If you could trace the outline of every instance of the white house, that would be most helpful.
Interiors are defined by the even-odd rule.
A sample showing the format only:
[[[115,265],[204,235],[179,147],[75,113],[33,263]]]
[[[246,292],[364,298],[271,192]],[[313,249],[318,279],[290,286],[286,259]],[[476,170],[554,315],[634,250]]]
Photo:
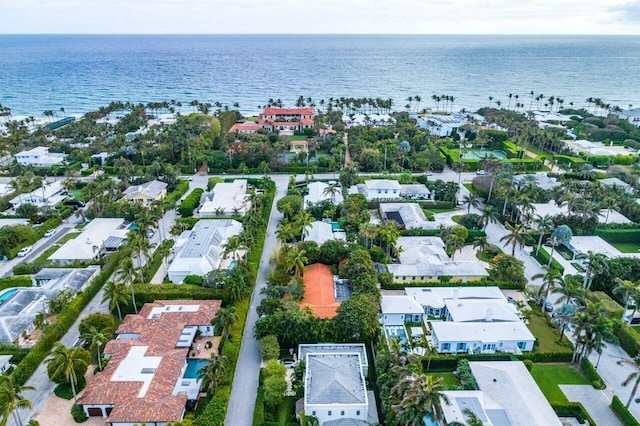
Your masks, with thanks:
[[[64,268],[45,268],[32,276],[33,286],[6,289],[0,292],[0,337],[0,343],[24,345],[29,346],[25,337],[35,329],[35,319],[40,312],[48,312],[49,302],[56,299],[62,291],[68,291],[74,294],[84,289],[100,271],[99,266],[89,266],[91,267],[70,269]]]
[[[312,182],[308,184],[308,194],[304,196],[303,208],[307,208],[310,204],[314,204],[322,201],[329,200],[338,205],[344,201],[341,189],[339,185],[334,185],[335,189],[335,194],[333,194],[326,189],[329,188],[330,184],[323,182]]]
[[[14,155],[18,163],[25,166],[44,167],[49,167],[62,164],[66,158],[66,154],[60,153],[50,153],[48,147],[37,147],[30,150],[20,152]]]
[[[440,237],[399,237],[396,246],[401,249],[398,257],[399,263],[387,264],[387,269],[393,276],[394,282],[424,282],[441,280],[444,276],[453,281],[460,281],[465,282],[479,280],[490,275],[479,262],[451,260],[446,252],[445,245]]]
[[[468,424],[466,410],[470,410],[486,426],[500,426],[504,425],[519,426],[561,426],[562,423],[522,361],[470,361],[469,366],[478,386],[479,390],[443,391],[450,404],[442,404],[443,415],[445,424],[451,424],[455,423]]]
[[[364,182],[364,184],[360,184],[350,187],[349,193],[360,193],[364,195],[367,200],[388,199],[396,199],[400,198],[401,186],[397,180],[379,179],[371,179]]]
[[[613,177],[615,178],[610,178],[602,179],[598,180],[598,182],[605,186],[614,188],[617,187],[624,189],[626,193],[632,194],[634,191],[633,187],[627,183],[618,178]]]
[[[430,190],[423,184],[401,184],[400,197],[416,200],[426,200],[431,199],[432,194]]]
[[[474,322],[464,323],[431,321],[431,337],[433,344],[439,353],[487,353],[504,352],[518,354],[525,351],[532,351],[535,338],[524,323],[519,321],[509,322]]]
[[[123,218],[96,218],[87,225],[79,236],[66,242],[55,252],[47,259],[59,263],[71,263],[75,261],[91,261],[107,251],[114,251],[123,243],[129,230],[125,224]]]
[[[564,203],[559,206],[552,200],[547,203],[535,203],[531,205],[536,215],[543,216],[548,215],[552,216],[561,215],[568,215],[568,204]],[[601,209],[598,218],[598,223],[604,224],[613,223],[631,223],[631,221],[619,212],[613,209]]]
[[[384,295],[381,300],[382,323],[387,326],[400,325],[410,322],[422,322],[423,319],[424,309],[417,301],[411,297],[406,295]]]
[[[202,380],[198,375],[198,369],[202,364],[202,360],[188,358],[197,336],[209,337],[214,335],[211,320],[215,318],[221,306],[221,300],[172,300],[146,303],[138,313],[127,315],[116,331],[116,338],[105,345],[103,354],[110,359],[102,372],[94,377],[78,398],[78,404],[87,416],[104,418],[104,423],[115,426],[131,426],[135,424],[164,425],[182,420],[187,409],[193,409],[198,401]]]
[[[461,113],[454,113],[446,115],[440,115],[430,114],[417,118],[417,126],[428,131],[433,135],[441,137],[449,137],[458,132],[461,126],[469,123],[465,115]]]
[[[343,424],[367,426],[369,404],[361,354],[356,352],[340,352],[336,351],[330,352],[306,353],[305,362],[306,367],[304,395],[304,411],[306,415],[315,416],[319,421],[319,426]]]
[[[242,230],[242,224],[234,220],[199,220],[192,229],[182,233],[174,248],[177,253],[168,270],[169,280],[175,283],[182,283],[187,275],[203,276],[215,269],[228,269],[233,267],[235,263],[233,254],[224,255],[225,245],[230,237],[240,234]]]
[[[229,183],[217,183],[210,193],[203,195],[203,200],[199,209],[199,214],[202,218],[221,216],[231,216],[236,215],[244,216],[251,206],[247,194],[247,180],[243,179],[239,179]]]
[[[437,229],[438,225],[436,222],[428,220],[419,204],[407,202],[408,203],[380,203],[379,208],[382,219],[386,221],[391,220],[395,221],[399,226],[405,229]]]
[[[319,221],[314,221],[307,230],[307,234],[302,236],[304,241],[313,241],[320,245],[324,244],[327,241],[331,240],[335,240],[346,241],[346,233],[343,231],[334,231],[332,226],[330,223]]]
[[[56,181],[51,183],[46,183],[41,187],[35,190],[25,194],[20,194],[12,199],[10,202],[14,209],[18,208],[21,204],[30,203],[40,208],[43,207],[52,208],[66,198],[67,194],[60,181]]]
[[[629,105],[629,108],[618,113],[618,118],[626,120],[630,123],[637,127],[640,127],[640,107],[633,108],[632,105]]]

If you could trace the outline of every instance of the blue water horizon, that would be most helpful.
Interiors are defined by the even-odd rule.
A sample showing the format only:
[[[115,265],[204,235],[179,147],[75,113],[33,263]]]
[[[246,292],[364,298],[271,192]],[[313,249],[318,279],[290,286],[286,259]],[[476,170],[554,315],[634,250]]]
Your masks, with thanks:
[[[0,35],[0,103],[11,108],[14,115],[41,116],[43,111],[65,109],[66,114],[81,114],[116,101],[146,102],[177,100],[186,105],[193,100],[231,105],[238,101],[241,112],[254,113],[272,97],[292,106],[299,96],[312,97],[317,104],[322,99],[345,97],[394,98],[394,109],[402,110],[408,96],[421,95],[421,108],[436,107],[430,96],[445,94],[455,96],[454,109],[475,109],[487,105],[489,95],[507,105],[507,93],[517,94],[527,110],[530,104],[530,92],[563,98],[566,106],[584,107],[586,97],[593,97],[623,108],[640,103],[640,87],[636,83],[640,60],[640,36],[574,35],[383,35],[197,34],[49,35]]]

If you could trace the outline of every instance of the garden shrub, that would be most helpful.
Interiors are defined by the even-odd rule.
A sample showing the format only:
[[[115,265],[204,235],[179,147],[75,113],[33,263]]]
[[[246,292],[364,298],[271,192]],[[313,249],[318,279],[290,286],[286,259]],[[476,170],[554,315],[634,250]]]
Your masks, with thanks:
[[[203,188],[195,188],[182,202],[178,210],[180,214],[184,217],[189,217],[193,215],[193,211],[198,207],[201,197],[204,192]]]
[[[5,277],[0,278],[0,291],[8,288],[19,287],[32,287],[32,281],[30,277],[20,276],[11,276]]]
[[[594,388],[599,389],[605,389],[606,385],[597,371],[589,360],[589,359],[585,358],[581,364],[582,370],[585,376],[591,383]]]
[[[76,423],[82,423],[88,420],[88,416],[85,414],[84,410],[77,405],[78,404],[73,404],[71,410],[71,414],[73,418]]]
[[[582,404],[578,402],[552,402],[551,405],[553,409],[559,417],[574,417],[583,425],[587,420],[590,425],[596,425],[596,423],[591,417],[586,410]]]

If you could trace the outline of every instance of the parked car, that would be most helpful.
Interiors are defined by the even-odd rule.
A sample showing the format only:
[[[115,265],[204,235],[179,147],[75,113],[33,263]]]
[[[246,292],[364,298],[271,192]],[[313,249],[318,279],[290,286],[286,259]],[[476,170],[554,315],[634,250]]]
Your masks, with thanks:
[[[544,303],[544,310],[547,312],[553,312],[554,308],[552,303],[548,301]]]
[[[27,246],[23,248],[17,253],[18,258],[19,257],[24,257],[29,253],[31,252],[33,247],[31,246]]]
[[[49,229],[44,233],[44,237],[50,237],[54,235],[56,231],[55,229]]]
[[[77,210],[78,207],[84,207],[85,205],[85,203],[79,200],[75,199],[69,199],[64,202],[64,205],[74,206]]]
[[[484,170],[477,170],[476,173],[476,175],[487,175],[487,172]]]

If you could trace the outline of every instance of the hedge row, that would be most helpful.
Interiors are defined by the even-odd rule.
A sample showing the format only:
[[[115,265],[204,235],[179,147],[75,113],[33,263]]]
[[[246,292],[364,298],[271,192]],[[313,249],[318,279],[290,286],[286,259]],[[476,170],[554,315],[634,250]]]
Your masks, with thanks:
[[[62,218],[58,217],[53,217],[42,223],[27,239],[17,246],[8,251],[8,256],[10,259],[15,258],[18,252],[23,248],[27,246],[32,245],[42,238],[47,230],[56,228],[58,226],[62,223]]]
[[[588,296],[589,300],[600,305],[606,309],[609,318],[621,318],[623,313],[624,309],[616,300],[612,299],[609,295],[602,291],[591,291]]]
[[[550,252],[549,254],[542,246],[537,254],[536,253],[537,248],[534,248],[531,252],[531,256],[542,266],[548,265],[550,257]],[[563,274],[565,268],[554,258],[551,263],[551,267],[558,270]]]
[[[178,200],[188,191],[189,187],[189,182],[183,179],[176,187],[172,192],[168,194],[163,203],[165,210],[169,210],[174,207]]]
[[[626,407],[624,403],[622,402],[618,396],[614,396],[610,407],[612,410],[624,425],[625,426],[640,426],[640,423],[634,416]]]
[[[583,425],[587,420],[591,426],[598,424],[593,420],[584,407],[581,403],[577,402],[552,402],[551,405],[556,414],[560,417],[575,417]]]
[[[456,281],[441,281],[419,282],[397,283],[382,283],[381,288],[385,290],[402,290],[408,287],[491,287],[496,286],[502,289],[522,289],[522,285],[518,283],[506,282],[498,282],[482,280],[470,281],[466,282]]]
[[[525,352],[517,356],[518,359],[523,360],[530,360],[533,362],[538,363],[567,362],[571,362],[573,355],[571,351],[567,352],[539,352],[532,351],[528,352]]]
[[[599,389],[605,389],[606,385],[597,371],[589,360],[586,357],[581,364],[582,369],[585,376],[590,382],[594,388]]]
[[[146,285],[135,285],[136,302],[141,306],[146,303],[151,303],[156,300],[222,300],[224,304],[228,298],[226,291],[222,289],[213,289],[195,285],[183,284],[174,284],[165,283],[161,284],[156,284],[152,286]]]
[[[32,287],[32,281],[30,277],[24,276],[9,276],[0,278],[0,291],[8,288],[19,287]]]
[[[16,367],[12,374],[14,379],[17,384],[23,385],[35,371],[48,355],[54,344],[64,336],[74,323],[82,311],[87,305],[96,295],[100,289],[113,273],[119,264],[123,256],[123,253],[113,253],[100,272],[87,287],[84,291],[80,293],[57,315],[55,323],[48,326],[42,333],[41,337],[28,354]]]
[[[204,191],[202,188],[195,188],[182,202],[178,209],[179,213],[184,217],[188,217],[192,216],[195,208],[199,205],[200,199]]]
[[[610,243],[635,243],[640,241],[640,229],[622,229],[600,228],[595,228],[595,234]]]
[[[422,363],[425,371],[434,372],[442,372],[453,371],[457,369],[458,361],[460,359],[467,359],[470,361],[513,361],[518,359],[514,355],[505,353],[503,354],[498,353],[492,354],[475,354],[471,355],[467,353],[462,353],[455,355],[433,355],[429,360],[429,356],[424,356],[422,359]]]
[[[615,335],[618,339],[620,347],[632,358],[637,356],[640,352],[640,342],[638,336],[635,332],[629,331],[627,326],[619,321],[614,321],[613,326],[613,331]]]

